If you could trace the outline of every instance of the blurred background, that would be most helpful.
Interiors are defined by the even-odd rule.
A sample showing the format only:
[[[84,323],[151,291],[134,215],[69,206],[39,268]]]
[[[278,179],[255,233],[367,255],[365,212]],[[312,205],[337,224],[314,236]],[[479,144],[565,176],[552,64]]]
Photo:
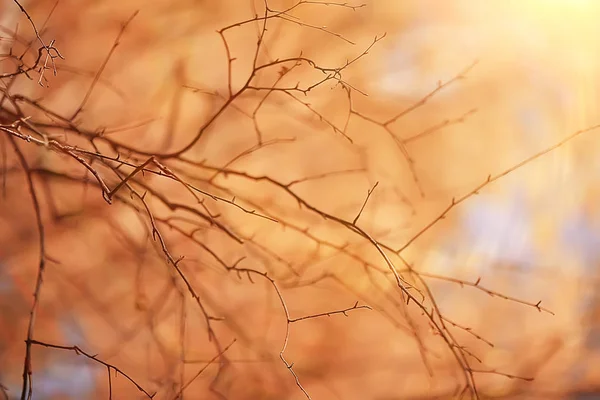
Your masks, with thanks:
[[[32,170],[45,230],[46,266],[33,338],[47,344],[80,348],[106,365],[67,349],[32,345],[33,399],[147,398],[128,377],[157,399],[301,399],[307,397],[279,357],[281,349],[311,399],[448,399],[460,396],[469,378],[452,353],[464,349],[480,398],[531,399],[600,399],[600,299],[598,295],[600,244],[598,130],[598,93],[600,3],[591,0],[455,1],[368,1],[361,3],[274,0],[182,1],[22,1],[45,43],[53,42],[65,60],[56,58],[56,76],[48,69],[40,87],[37,72],[2,78],[1,124],[7,126],[25,115],[53,141],[142,165],[153,153],[178,179],[141,173],[108,205],[91,173],[80,163],[58,151],[16,139]],[[27,332],[39,259],[38,229],[27,180],[7,132],[1,132],[0,272],[0,398],[20,399]],[[28,19],[13,0],[1,0],[0,7],[0,75],[34,63],[40,46]],[[381,247],[427,310],[437,306],[454,344],[449,346],[414,302],[406,302],[384,258],[368,239],[324,214],[352,222],[376,183],[357,222]],[[111,189],[123,178],[114,167],[90,157]],[[347,309],[356,303],[373,308],[285,323],[290,319]],[[154,222],[165,244],[188,281],[177,275],[153,229]],[[202,195],[202,204],[180,180],[235,204]],[[224,265],[264,272],[277,286],[257,273],[237,273]],[[148,193],[144,204],[131,193]],[[277,60],[304,58],[302,65]],[[159,156],[186,150],[174,157]]]

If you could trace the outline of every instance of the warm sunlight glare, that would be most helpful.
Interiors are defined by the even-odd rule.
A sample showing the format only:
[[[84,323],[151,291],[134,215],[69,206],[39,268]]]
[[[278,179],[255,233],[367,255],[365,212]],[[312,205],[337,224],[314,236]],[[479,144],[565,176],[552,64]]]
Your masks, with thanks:
[[[600,0],[363,0],[177,0],[0,0],[0,400],[110,399],[209,400],[542,399],[577,399],[600,393],[600,45]]]

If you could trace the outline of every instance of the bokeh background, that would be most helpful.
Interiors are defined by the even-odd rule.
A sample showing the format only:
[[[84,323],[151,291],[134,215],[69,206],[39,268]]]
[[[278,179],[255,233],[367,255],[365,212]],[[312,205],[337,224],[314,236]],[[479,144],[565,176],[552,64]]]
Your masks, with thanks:
[[[379,241],[396,250],[418,235],[401,254],[422,276],[460,344],[473,353],[472,368],[536,379],[528,381],[491,373],[474,374],[482,398],[595,398],[600,395],[598,265],[600,250],[598,131],[591,130],[562,143],[571,134],[598,124],[600,3],[591,0],[453,1],[376,1],[354,10],[331,3],[304,2],[283,19],[270,19],[258,63],[302,55],[323,66],[340,66],[362,54],[379,36],[387,35],[341,73],[351,92],[330,81],[305,94],[295,91],[246,91],[215,121],[186,156],[214,169],[177,165],[195,185],[277,219],[278,223],[251,215],[225,203],[208,203],[221,222],[246,240],[240,245],[206,222],[190,221],[190,215],[152,202],[154,215],[195,236],[197,243],[165,225],[162,233],[173,255],[186,257],[181,265],[211,315],[224,319],[210,322],[224,345],[237,340],[226,352],[228,363],[214,362],[177,398],[177,392],[217,354],[198,305],[173,275],[141,209],[104,202],[99,188],[38,173],[35,183],[42,202],[48,260],[34,338],[47,343],[78,347],[123,371],[158,399],[305,399],[279,356],[286,334],[286,317],[270,282],[225,271],[206,250],[210,248],[229,264],[245,256],[241,266],[269,272],[280,288],[292,318],[346,308],[358,301],[373,308],[291,323],[286,356],[312,399],[453,399],[464,385],[463,376],[446,346],[417,308],[405,305],[383,260],[366,240],[312,212],[271,182],[218,171],[225,168],[286,183],[311,206],[351,222],[377,181],[358,224]],[[77,110],[113,46],[123,23],[139,10],[119,40],[75,125],[152,154],[182,148],[220,107],[228,94],[228,57],[217,29],[264,14],[263,1],[39,1],[22,2],[46,41],[54,40],[65,60],[57,60],[57,77],[47,72],[48,88],[22,76],[10,83],[10,93],[32,98],[58,115],[69,116]],[[0,213],[0,381],[9,399],[19,399],[26,333],[39,254],[37,228],[24,174],[2,132],[2,187]],[[110,396],[106,367],[70,351],[33,346],[33,399],[96,399]],[[34,38],[30,24],[13,0],[0,2],[0,73],[15,68],[8,53]],[[230,73],[234,92],[248,79],[262,23],[252,22],[225,32],[233,63]],[[32,144],[19,143],[34,168],[85,174],[80,165]],[[166,178],[147,176],[143,179],[169,200],[199,208],[189,192]],[[307,87],[324,76],[304,64],[281,77],[280,88]],[[132,383],[113,371],[111,383],[114,399],[144,398]],[[512,170],[456,206],[441,220],[436,220],[454,199],[469,194],[487,179]],[[281,76],[281,68],[266,69],[256,74],[254,86],[269,87]],[[53,136],[69,144],[85,146],[72,132],[53,130]],[[269,0],[272,10],[284,10],[297,2]],[[513,170],[519,163],[555,145],[555,149]],[[33,108],[25,110],[40,118],[53,119]],[[507,299],[468,285],[475,282]],[[382,123],[410,109],[389,126]],[[536,303],[555,314],[537,310]]]

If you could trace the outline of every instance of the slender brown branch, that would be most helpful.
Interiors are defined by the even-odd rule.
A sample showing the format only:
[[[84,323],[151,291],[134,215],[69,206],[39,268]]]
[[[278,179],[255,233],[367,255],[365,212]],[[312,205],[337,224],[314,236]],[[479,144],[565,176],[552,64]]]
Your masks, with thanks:
[[[27,341],[31,346],[31,344],[55,349],[71,351],[75,352],[78,355],[82,355],[87,358],[106,367],[108,371],[108,375],[110,376],[110,371],[113,370],[117,373],[124,377],[129,381],[141,392],[148,398],[153,399],[156,393],[150,393],[141,386],[132,378],[127,374],[117,367],[104,361],[99,359],[97,355],[93,355],[87,352],[83,351],[80,347],[76,346],[66,346],[53,344],[32,339]]]
[[[292,323],[299,321],[316,318],[324,316],[329,316],[337,314],[342,314],[347,317],[348,316],[347,312],[358,309],[365,309],[372,310],[372,308],[366,305],[358,305],[357,301],[352,307],[344,308],[346,309],[332,311],[316,314],[290,319],[289,318],[289,322]]]
[[[78,116],[88,102],[93,91],[113,54],[119,45],[121,39],[127,28],[135,17],[136,17],[139,11],[135,11],[121,26],[121,28],[112,46],[96,74],[79,106],[77,108],[69,120],[73,121]]]
[[[182,396],[185,389],[189,387],[204,371],[218,359],[223,356],[223,354],[236,342],[235,338],[230,344],[226,346],[216,355],[206,363],[206,365],[201,368],[189,381],[184,384],[176,395],[175,395],[173,400],[181,399]]]
[[[32,368],[31,341],[33,338],[38,307],[40,300],[45,271],[45,234],[44,227],[39,200],[36,191],[33,180],[33,175],[26,159],[13,137],[9,136],[9,140],[26,175],[27,184],[33,205],[38,233],[39,257],[37,274],[33,296],[33,302],[29,314],[29,320],[27,328],[26,345],[22,378],[23,378],[21,396],[21,400],[25,400],[32,397]]]
[[[463,196],[456,198],[452,198],[450,205],[445,209],[441,213],[407,241],[403,246],[395,250],[398,255],[405,250],[420,237],[441,221],[456,207],[470,198],[478,194],[482,189],[508,175],[514,172],[547,154],[557,149],[575,138],[584,134],[600,128],[600,124],[596,124],[584,129],[575,132],[549,147],[527,158],[515,165],[501,172],[494,175],[488,175],[486,179],[472,190]]]
[[[360,210],[354,219],[352,223],[355,226],[362,213],[371,195],[379,183],[380,182],[376,182],[374,186],[370,189],[369,190],[365,199],[365,200],[362,205]]]

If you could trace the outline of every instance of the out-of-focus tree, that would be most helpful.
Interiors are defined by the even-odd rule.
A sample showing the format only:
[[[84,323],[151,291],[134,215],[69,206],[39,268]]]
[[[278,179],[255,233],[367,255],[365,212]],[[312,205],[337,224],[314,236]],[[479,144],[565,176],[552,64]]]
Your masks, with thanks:
[[[0,4],[0,202],[0,392],[8,399],[107,398],[347,399],[562,396],[592,389],[598,372],[584,365],[593,365],[594,307],[580,308],[589,286],[577,271],[596,265],[593,212],[581,205],[593,201],[594,171],[581,180],[581,171],[593,165],[595,115],[570,96],[579,76],[594,77],[582,52],[593,47],[597,7],[555,5],[545,9],[532,0],[522,9],[505,2],[371,2],[366,4],[319,1],[68,1],[59,2],[6,0]],[[581,23],[563,39],[560,15],[576,16]],[[562,61],[569,56],[579,56],[576,66]]]

